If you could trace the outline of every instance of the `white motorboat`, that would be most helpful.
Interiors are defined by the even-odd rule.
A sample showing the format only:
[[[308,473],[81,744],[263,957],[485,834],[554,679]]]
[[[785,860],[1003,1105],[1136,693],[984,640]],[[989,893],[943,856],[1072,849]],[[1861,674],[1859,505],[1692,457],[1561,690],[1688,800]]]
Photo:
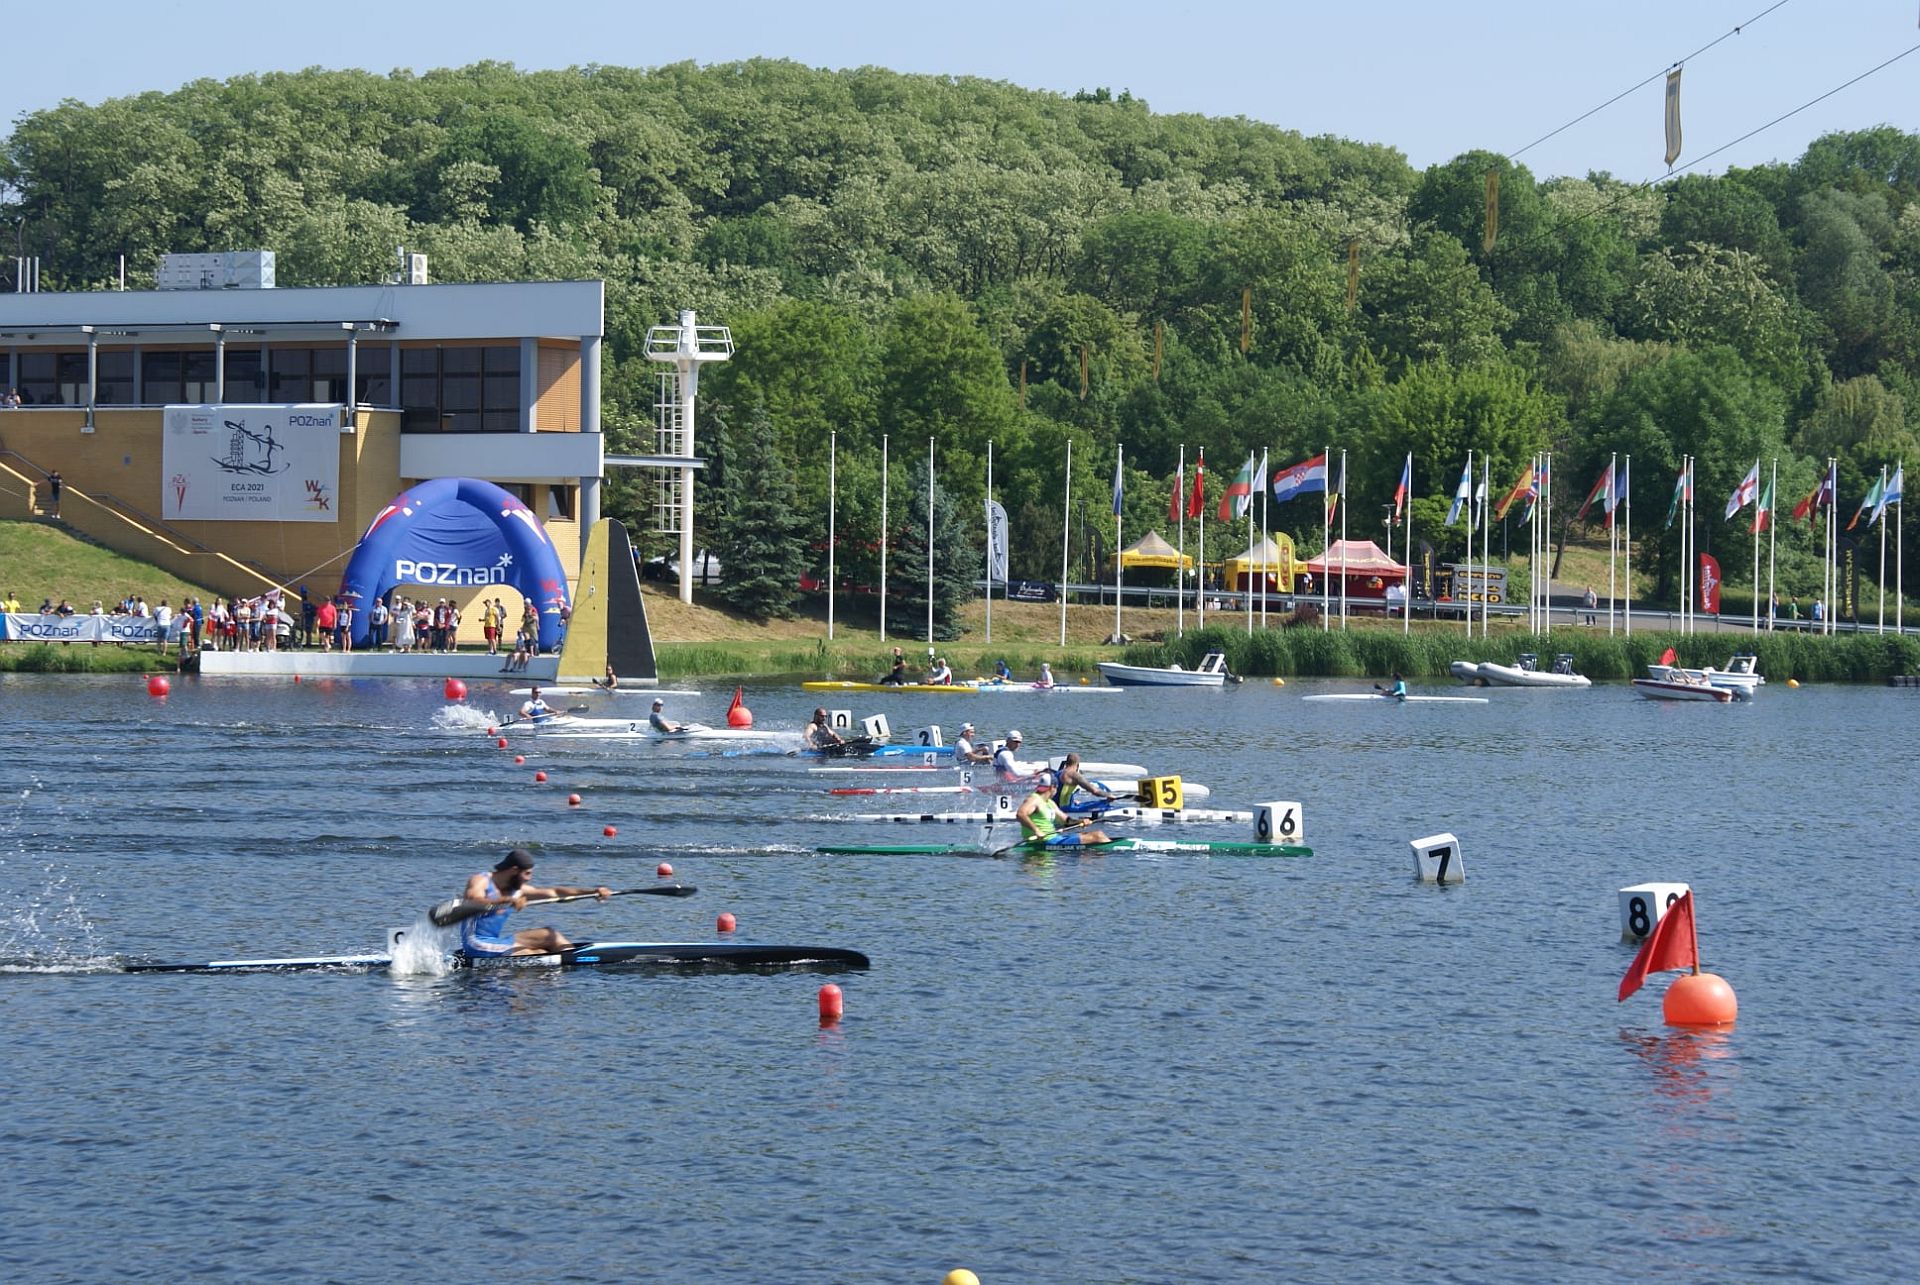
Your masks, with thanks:
[[[1731,690],[1738,699],[1750,699],[1766,680],[1757,671],[1757,657],[1751,654],[1733,654],[1724,669],[1716,669],[1710,666],[1699,669],[1682,668],[1672,663],[1674,652],[1670,648],[1659,663],[1649,665],[1649,673],[1653,678],[1672,680],[1676,675],[1692,681],[1704,681],[1715,687]]]
[[[1715,686],[1705,681],[1678,676],[1656,677],[1632,679],[1633,689],[1643,697],[1656,700],[1682,700],[1730,703],[1733,699],[1733,689]]]
[[[1464,660],[1457,660],[1450,663],[1449,670],[1451,675],[1465,685],[1487,685],[1487,681],[1481,672],[1482,667],[1480,663]]]
[[[1515,666],[1486,661],[1477,666],[1479,678],[1490,685],[1529,687],[1591,687],[1591,679],[1573,672],[1573,656],[1569,652],[1557,655],[1551,670],[1543,671],[1538,668],[1538,657],[1530,652],[1519,655]]]
[[[1223,651],[1208,652],[1197,669],[1187,670],[1176,664],[1166,667],[1133,666],[1114,662],[1099,662],[1098,667],[1108,683],[1119,686],[1221,687],[1229,680],[1239,682],[1239,678],[1228,672]]]

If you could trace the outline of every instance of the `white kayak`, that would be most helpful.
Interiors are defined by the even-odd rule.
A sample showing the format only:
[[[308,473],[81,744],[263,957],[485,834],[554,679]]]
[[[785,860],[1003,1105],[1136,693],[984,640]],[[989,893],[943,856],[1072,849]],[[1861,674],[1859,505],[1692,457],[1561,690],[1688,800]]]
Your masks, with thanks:
[[[827,793],[838,796],[925,795],[993,795],[1005,793],[1025,793],[1028,787],[1024,784],[1010,785],[1004,788],[995,783],[953,785],[885,787],[845,787],[829,789]],[[1135,798],[1135,782],[1128,780],[1097,780],[1097,786],[1124,799]],[[1210,788],[1202,783],[1182,781],[1183,797],[1199,799],[1210,798]]]
[[[1066,814],[1069,823],[1087,821],[1126,821],[1132,824],[1209,823],[1251,823],[1254,814],[1245,811],[1198,809],[1153,809],[1136,805],[1117,805],[1097,813],[1070,812]],[[816,818],[823,820],[857,820],[897,823],[1009,824],[1017,828],[1018,822],[1010,813],[991,811],[964,811],[926,814],[860,814],[856,817]]]
[[[538,689],[542,694],[573,695],[591,694],[660,697],[698,697],[704,693],[696,690],[681,690],[650,688],[608,688],[600,686],[557,686],[543,686]],[[530,687],[509,689],[510,694],[518,696],[530,696],[535,689]]]
[[[1011,682],[999,683],[982,681],[975,686],[975,691],[981,694],[997,693],[1054,694],[1116,694],[1124,689],[1113,687],[1077,686],[1060,683],[1045,685],[1034,683]]]
[[[1334,694],[1307,695],[1301,699],[1308,701],[1362,701],[1392,703],[1469,703],[1488,704],[1488,698],[1480,697],[1410,695],[1403,697],[1390,696],[1384,693],[1344,693]]]
[[[661,732],[644,723],[635,723],[623,729],[558,730],[543,732],[543,739],[620,740],[640,740],[666,742],[701,741],[721,741],[739,743],[765,743],[798,740],[800,732],[706,727],[692,724],[674,732]]]

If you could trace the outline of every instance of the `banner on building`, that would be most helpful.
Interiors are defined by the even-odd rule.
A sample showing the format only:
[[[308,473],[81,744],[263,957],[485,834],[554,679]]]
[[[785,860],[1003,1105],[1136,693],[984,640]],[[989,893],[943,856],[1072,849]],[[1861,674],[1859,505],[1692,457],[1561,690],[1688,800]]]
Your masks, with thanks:
[[[338,521],[339,444],[344,408],[339,404],[228,405],[172,405],[165,407],[162,455],[162,515],[169,520],[313,522],[332,523]]]

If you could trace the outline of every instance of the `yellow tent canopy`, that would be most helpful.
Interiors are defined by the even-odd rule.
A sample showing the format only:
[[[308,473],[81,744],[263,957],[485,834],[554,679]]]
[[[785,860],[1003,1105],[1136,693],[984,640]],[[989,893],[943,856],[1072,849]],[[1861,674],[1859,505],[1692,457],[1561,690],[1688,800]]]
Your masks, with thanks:
[[[1150,568],[1191,570],[1193,563],[1192,557],[1181,554],[1155,531],[1150,533],[1118,554],[1123,569],[1136,568]]]
[[[1291,539],[1286,533],[1268,536],[1236,557],[1226,559],[1223,564],[1223,584],[1229,588],[1243,588],[1254,575],[1270,576],[1269,586],[1283,591],[1291,589],[1299,569],[1294,556],[1294,547]]]

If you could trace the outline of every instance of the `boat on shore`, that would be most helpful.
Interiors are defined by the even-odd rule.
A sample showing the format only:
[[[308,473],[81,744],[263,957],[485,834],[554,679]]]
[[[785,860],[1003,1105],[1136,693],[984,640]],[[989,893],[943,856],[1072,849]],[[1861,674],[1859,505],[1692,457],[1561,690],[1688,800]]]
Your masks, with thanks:
[[[1208,652],[1197,669],[1187,670],[1176,664],[1165,667],[1136,666],[1113,662],[1098,662],[1098,668],[1109,684],[1121,686],[1222,687],[1227,681],[1240,682],[1240,677],[1228,673],[1224,652]]]
[[[1574,672],[1572,653],[1557,654],[1551,670],[1539,670],[1537,654],[1521,653],[1513,666],[1492,662],[1482,662],[1477,667],[1477,677],[1485,684],[1497,686],[1585,688],[1592,686],[1589,678]]]

